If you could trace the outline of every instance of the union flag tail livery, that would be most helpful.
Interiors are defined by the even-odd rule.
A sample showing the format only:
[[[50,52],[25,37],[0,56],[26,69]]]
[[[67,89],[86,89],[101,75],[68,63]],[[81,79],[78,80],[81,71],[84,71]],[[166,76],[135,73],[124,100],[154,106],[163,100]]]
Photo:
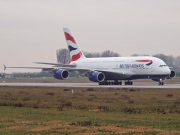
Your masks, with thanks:
[[[83,53],[77,43],[69,28],[63,28],[67,44],[70,54],[71,61],[76,61],[80,59],[85,58],[84,54]]]

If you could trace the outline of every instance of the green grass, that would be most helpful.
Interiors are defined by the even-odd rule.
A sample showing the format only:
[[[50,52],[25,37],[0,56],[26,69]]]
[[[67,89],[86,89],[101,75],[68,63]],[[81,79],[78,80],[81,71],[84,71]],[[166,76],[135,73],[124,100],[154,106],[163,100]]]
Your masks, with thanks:
[[[117,134],[121,133],[126,135],[137,134],[180,134],[180,89],[154,89],[124,88],[59,88],[55,87],[51,88],[43,87],[0,87],[0,134],[73,134],[75,133],[80,134]],[[70,92],[73,89],[75,93]]]

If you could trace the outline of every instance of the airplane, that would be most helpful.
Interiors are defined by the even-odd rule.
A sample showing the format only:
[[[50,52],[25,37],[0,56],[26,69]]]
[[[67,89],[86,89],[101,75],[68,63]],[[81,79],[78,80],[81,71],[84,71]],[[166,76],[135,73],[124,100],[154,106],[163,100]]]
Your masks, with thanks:
[[[164,85],[164,81],[167,79],[171,79],[175,77],[176,73],[168,67],[164,61],[158,58],[149,56],[124,57],[108,57],[90,58],[86,58],[74,37],[69,28],[63,28],[65,37],[70,54],[70,58],[71,60],[65,64],[58,63],[36,62],[36,64],[40,64],[53,65],[53,67],[43,68],[45,67],[6,67],[4,64],[4,70],[7,68],[24,68],[41,69],[44,71],[48,71],[52,73],[55,79],[59,79],[61,80],[66,79],[69,77],[69,73],[73,71],[77,72],[78,74],[82,74],[86,75],[89,79],[90,81],[99,83],[99,85],[122,85],[122,81],[126,81],[123,83],[126,85],[133,85],[133,81],[131,80],[140,79],[151,79],[151,80],[159,82],[159,85]]]

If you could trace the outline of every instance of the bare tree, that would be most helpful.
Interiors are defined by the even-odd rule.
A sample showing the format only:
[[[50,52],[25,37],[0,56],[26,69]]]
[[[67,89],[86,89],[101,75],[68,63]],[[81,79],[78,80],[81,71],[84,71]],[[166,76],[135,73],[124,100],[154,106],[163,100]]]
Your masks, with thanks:
[[[100,57],[119,57],[120,55],[119,54],[109,50],[105,50],[107,51],[103,51],[102,53],[96,52],[91,52],[93,53],[88,52],[84,52],[84,54],[87,58]]]
[[[88,58],[101,57],[100,53],[96,52],[91,52],[93,53],[89,52],[83,52],[86,57]]]
[[[65,64],[65,63],[70,61],[69,53],[68,49],[58,49],[56,52],[57,57],[57,61],[58,63],[62,63]]]
[[[131,57],[138,56],[150,56],[147,54],[135,54],[131,55]]]
[[[120,55],[119,54],[109,50],[105,50],[107,51],[103,51],[101,54],[101,57],[120,57]]]
[[[102,53],[96,52],[83,52],[84,54],[87,58],[102,57],[117,57],[121,56],[119,54],[109,50],[105,50],[107,51],[103,51]],[[58,49],[56,53],[57,57],[57,62],[59,63],[63,63],[63,64],[70,61],[70,58],[68,49],[64,49],[65,48],[61,49]]]
[[[171,55],[167,56],[169,55],[160,54],[156,54],[152,56],[162,59],[168,66],[174,66],[175,64],[175,58]]]
[[[180,68],[180,56],[177,56],[175,60],[175,65]]]
[[[180,70],[180,56],[176,57],[174,57],[171,55],[157,54],[152,56],[157,57],[163,60],[169,67],[173,67],[173,70],[177,72],[179,72]]]

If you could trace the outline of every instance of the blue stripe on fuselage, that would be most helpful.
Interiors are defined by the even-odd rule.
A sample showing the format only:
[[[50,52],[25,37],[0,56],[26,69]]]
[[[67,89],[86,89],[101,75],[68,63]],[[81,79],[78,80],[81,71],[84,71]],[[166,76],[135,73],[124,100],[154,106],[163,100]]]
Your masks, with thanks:
[[[150,63],[145,64],[148,66],[152,64],[154,62],[150,62]]]

